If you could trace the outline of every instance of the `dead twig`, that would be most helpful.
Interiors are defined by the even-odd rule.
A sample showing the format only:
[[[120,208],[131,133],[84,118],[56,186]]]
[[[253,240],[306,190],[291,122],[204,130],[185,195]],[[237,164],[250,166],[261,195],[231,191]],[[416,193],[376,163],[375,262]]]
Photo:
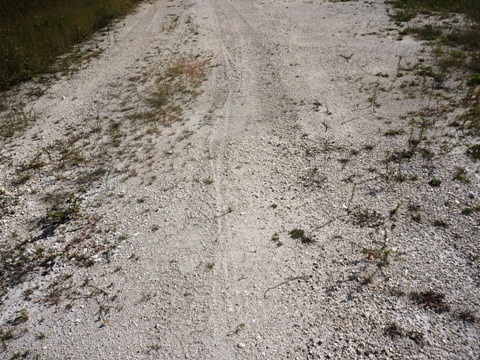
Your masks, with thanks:
[[[267,292],[274,289],[279,287],[289,282],[301,279],[305,279],[309,277],[308,275],[301,275],[303,276],[298,276],[289,278],[286,280],[272,287],[266,289],[264,293],[264,298],[268,297],[267,296]]]

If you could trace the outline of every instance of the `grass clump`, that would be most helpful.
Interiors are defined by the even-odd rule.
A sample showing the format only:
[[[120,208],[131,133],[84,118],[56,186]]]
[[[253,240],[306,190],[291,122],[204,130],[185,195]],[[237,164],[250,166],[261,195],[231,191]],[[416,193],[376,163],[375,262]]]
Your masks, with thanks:
[[[73,45],[82,41],[97,29],[104,27],[113,19],[127,14],[139,0],[19,0],[15,1],[5,0],[0,0],[0,63],[0,91],[20,81],[30,79],[35,75],[47,70],[57,56],[69,50]]]
[[[480,158],[480,144],[476,144],[471,146],[470,146],[467,151],[467,155],[473,159],[475,160],[479,160]]]
[[[301,241],[301,243],[306,245],[314,243],[316,241],[311,237],[306,235],[304,230],[296,228],[290,231],[289,234],[292,239],[296,239]]]

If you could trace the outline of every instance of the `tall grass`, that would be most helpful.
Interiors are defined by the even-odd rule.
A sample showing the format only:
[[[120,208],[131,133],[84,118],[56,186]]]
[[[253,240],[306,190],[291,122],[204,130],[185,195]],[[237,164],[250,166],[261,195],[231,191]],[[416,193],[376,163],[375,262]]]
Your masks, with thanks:
[[[476,22],[480,22],[480,0],[394,0],[390,2],[393,2],[397,8],[405,10],[412,13],[413,15],[419,13],[439,12],[450,13],[452,12],[464,14],[468,19]]]
[[[58,55],[67,51],[75,44],[83,40],[96,30],[107,25],[112,19],[127,14],[139,0],[0,0],[0,91],[6,89],[12,85],[23,80],[29,79],[36,74],[46,71]]]

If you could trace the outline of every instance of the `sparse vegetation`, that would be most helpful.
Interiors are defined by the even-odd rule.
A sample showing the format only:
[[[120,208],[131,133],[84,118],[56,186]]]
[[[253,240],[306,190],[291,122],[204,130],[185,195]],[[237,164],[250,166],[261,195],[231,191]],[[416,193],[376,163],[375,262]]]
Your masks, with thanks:
[[[365,254],[369,260],[373,259],[377,260],[377,266],[380,268],[387,266],[389,263],[389,258],[393,251],[391,249],[387,249],[384,247],[380,248],[363,248],[362,250],[362,254]]]
[[[375,228],[381,226],[384,222],[384,217],[375,210],[371,209],[359,209],[353,212],[352,211],[353,223],[362,228],[366,227]]]
[[[432,309],[434,311],[439,313],[446,312],[450,311],[450,305],[445,302],[445,294],[434,290],[429,290],[421,292],[412,292],[410,295],[410,299],[417,304],[422,306],[426,308]]]
[[[475,313],[471,310],[467,310],[469,309],[465,310],[461,310],[457,312],[456,317],[460,320],[466,323],[474,324],[475,323],[478,321],[478,318]]]
[[[408,331],[404,329],[395,323],[391,323],[385,327],[384,333],[393,339],[404,337],[408,338],[420,346],[423,346],[425,342],[424,335],[423,333],[414,330]]]
[[[279,247],[283,245],[283,242],[281,241],[278,233],[274,233],[272,236],[271,240],[274,242],[277,247]]]
[[[480,144],[477,144],[470,146],[467,151],[468,156],[473,159],[476,160],[480,160]]]
[[[302,244],[306,244],[306,245],[314,243],[316,241],[311,237],[306,235],[305,231],[297,228],[290,231],[289,234],[292,239],[296,239],[300,240]]]
[[[301,229],[296,228],[296,229],[291,230],[289,233],[292,239],[300,239],[305,235],[305,231]]]

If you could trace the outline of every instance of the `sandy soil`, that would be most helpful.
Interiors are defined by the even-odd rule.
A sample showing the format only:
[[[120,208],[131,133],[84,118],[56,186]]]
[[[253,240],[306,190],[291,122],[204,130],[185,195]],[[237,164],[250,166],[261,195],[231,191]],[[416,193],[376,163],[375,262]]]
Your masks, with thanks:
[[[3,282],[10,284],[2,297],[0,319],[4,359],[18,355],[36,359],[174,359],[179,358],[264,359],[479,359],[479,166],[466,155],[466,144],[447,124],[456,112],[437,114],[433,112],[459,94],[446,85],[440,92],[413,65],[433,63],[425,45],[410,38],[400,38],[383,1],[360,2],[221,0],[160,0],[142,4],[136,12],[84,46],[103,51],[71,73],[24,85],[11,93],[4,114],[33,114],[24,131],[3,142],[0,149],[1,245],[10,251],[2,256]],[[151,100],[158,88],[176,91],[169,99],[181,109],[156,104],[169,112],[158,123],[145,120],[156,116]],[[11,267],[25,253],[32,266],[18,282]],[[188,64],[181,76],[169,75],[185,58]],[[42,262],[32,256],[40,249],[54,255]],[[102,168],[99,176],[81,177]],[[189,81],[202,71],[199,82]],[[436,119],[422,127],[423,119]],[[456,176],[460,167],[465,181]]]

